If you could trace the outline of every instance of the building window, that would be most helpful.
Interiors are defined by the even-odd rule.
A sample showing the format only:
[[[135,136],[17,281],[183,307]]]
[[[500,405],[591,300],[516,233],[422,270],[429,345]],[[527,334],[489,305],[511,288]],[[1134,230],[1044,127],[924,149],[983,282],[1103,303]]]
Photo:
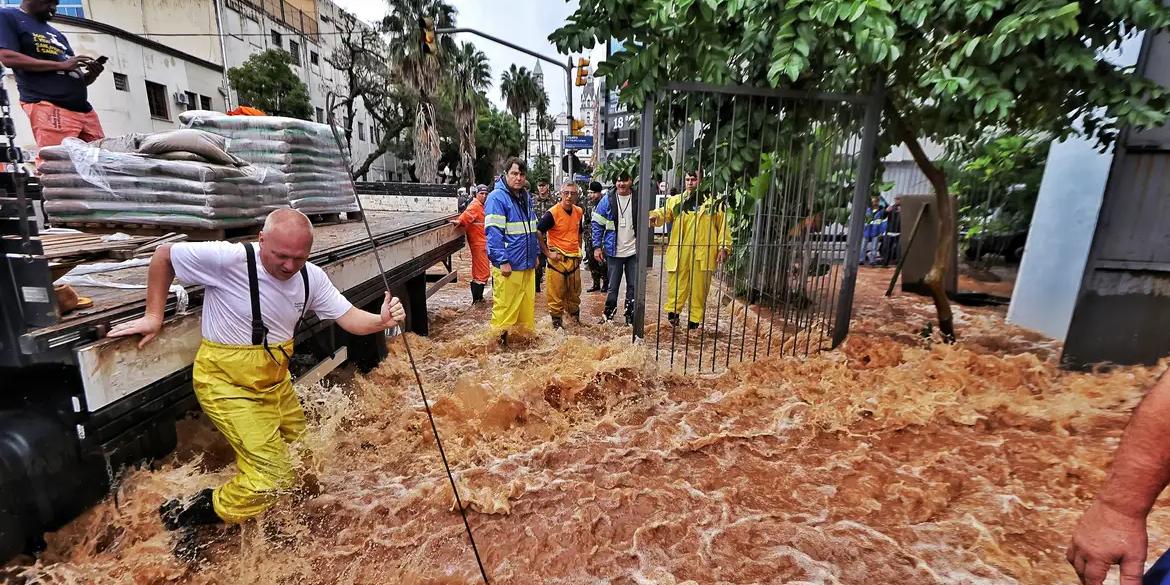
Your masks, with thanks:
[[[207,96],[200,95],[200,109],[207,111],[212,110],[213,106],[211,97]]]
[[[297,66],[301,66],[302,63],[300,46],[298,42],[290,40],[289,45],[289,52],[291,56],[292,63]]]
[[[317,123],[325,123],[325,119],[324,110],[318,107],[319,108],[315,108],[316,120]]]
[[[194,92],[188,91],[184,93],[186,94],[187,101],[186,110],[194,110],[198,108],[198,96]]]
[[[380,144],[381,140],[380,135],[380,131],[379,127],[375,124],[371,124],[370,128],[371,140],[374,144]]]
[[[271,44],[278,48],[283,48],[282,40],[282,36],[280,32],[273,30],[271,32]]]
[[[310,51],[310,63],[315,66],[319,64],[319,54],[314,51]]]
[[[117,73],[113,73],[113,77],[115,89],[119,91],[129,91],[128,84],[128,78],[126,74]]]
[[[358,134],[359,140],[364,141],[366,140],[365,127],[364,123],[360,122],[357,123],[358,129]]]
[[[169,120],[170,119],[167,101],[167,94],[165,85],[163,85],[147,81],[145,83],[149,109],[151,117]]]

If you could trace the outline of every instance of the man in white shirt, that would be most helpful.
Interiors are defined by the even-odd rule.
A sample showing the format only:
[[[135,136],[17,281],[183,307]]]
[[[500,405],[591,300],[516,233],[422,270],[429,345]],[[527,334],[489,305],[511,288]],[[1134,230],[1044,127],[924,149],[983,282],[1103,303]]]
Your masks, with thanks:
[[[606,263],[608,274],[607,280],[608,288],[604,311],[604,321],[612,321],[616,313],[618,297],[624,275],[626,284],[625,299],[625,321],[627,325],[632,324],[635,292],[635,279],[637,272],[637,246],[635,217],[638,207],[636,199],[632,191],[632,176],[623,172],[615,180],[616,192],[602,198],[593,213],[591,219],[595,261]]]
[[[175,277],[187,285],[203,285],[202,342],[193,367],[193,387],[201,408],[235,449],[238,474],[216,490],[203,490],[184,505],[174,499],[159,509],[167,529],[223,522],[238,523],[261,513],[274,503],[277,496],[293,487],[295,476],[287,444],[298,440],[305,430],[305,417],[292,386],[288,367],[296,328],[306,312],[312,311],[322,320],[334,319],[343,330],[355,335],[366,335],[396,327],[405,315],[399,300],[387,293],[379,316],[356,308],[339,292],[320,268],[306,261],[313,243],[312,225],[307,217],[294,209],[282,209],[269,214],[257,244],[220,242],[184,243],[160,246],[149,266],[145,317],[113,328],[109,337],[141,335],[140,348],[160,333],[169,286]]]

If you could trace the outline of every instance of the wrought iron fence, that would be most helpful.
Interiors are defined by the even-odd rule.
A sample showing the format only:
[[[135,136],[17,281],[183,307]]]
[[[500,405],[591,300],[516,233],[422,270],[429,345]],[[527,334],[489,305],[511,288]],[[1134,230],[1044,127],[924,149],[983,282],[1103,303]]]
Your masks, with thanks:
[[[880,95],[845,95],[677,82],[644,109],[640,128],[639,195],[640,214],[638,227],[642,272],[638,280],[634,314],[634,335],[652,346],[659,363],[684,372],[716,372],[738,363],[776,354],[800,355],[837,345],[847,334],[865,220],[864,214],[851,211],[867,209],[873,174],[876,137],[882,99]],[[668,193],[658,193],[660,180],[665,182]]]

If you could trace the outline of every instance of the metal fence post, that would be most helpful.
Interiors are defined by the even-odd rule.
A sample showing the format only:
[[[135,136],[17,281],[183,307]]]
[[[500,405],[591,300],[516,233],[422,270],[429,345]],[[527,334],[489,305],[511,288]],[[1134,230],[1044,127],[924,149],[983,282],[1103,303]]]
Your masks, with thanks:
[[[844,277],[840,291],[833,332],[832,346],[836,347],[844,340],[849,331],[854,296],[861,252],[861,246],[865,221],[865,211],[868,207],[868,198],[871,191],[874,172],[876,164],[876,148],[882,110],[884,105],[885,92],[884,90],[885,78],[878,78],[867,100],[860,151],[862,158],[860,162],[850,214],[848,230]]]
[[[637,275],[635,286],[635,304],[633,316],[633,336],[638,339],[644,338],[645,322],[645,300],[649,267],[649,259],[653,249],[652,242],[653,233],[650,229],[649,216],[656,191],[652,175],[654,143],[654,115],[656,98],[648,95],[643,108],[640,130],[640,159],[636,235],[638,252],[636,257]]]

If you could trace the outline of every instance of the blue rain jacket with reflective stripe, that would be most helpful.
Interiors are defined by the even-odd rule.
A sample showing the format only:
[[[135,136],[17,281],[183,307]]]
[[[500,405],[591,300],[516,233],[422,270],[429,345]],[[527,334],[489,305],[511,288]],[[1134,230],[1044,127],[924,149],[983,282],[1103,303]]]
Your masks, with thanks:
[[[611,190],[606,196],[602,197],[594,209],[590,219],[591,223],[591,238],[594,248],[601,248],[606,256],[614,256],[616,252],[616,242],[617,238],[616,231],[618,217],[617,200],[616,190]],[[635,193],[631,202],[631,212],[635,213],[638,208],[638,197]]]
[[[513,270],[527,270],[535,267],[538,259],[539,249],[536,226],[538,218],[534,214],[531,195],[525,190],[519,199],[513,196],[501,176],[497,181],[494,189],[487,197],[485,208],[485,227],[488,257],[492,264],[497,267],[508,262]]]

